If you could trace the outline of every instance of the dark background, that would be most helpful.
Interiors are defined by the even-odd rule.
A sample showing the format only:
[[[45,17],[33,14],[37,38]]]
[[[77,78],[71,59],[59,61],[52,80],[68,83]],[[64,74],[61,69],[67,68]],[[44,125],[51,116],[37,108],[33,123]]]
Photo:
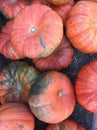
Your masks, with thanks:
[[[77,74],[80,68],[85,64],[93,60],[97,59],[97,54],[91,55],[86,54],[82,53],[79,51],[75,49],[74,48],[75,53],[73,57],[73,60],[71,65],[66,69],[62,70],[62,72],[66,74],[68,77],[69,75],[69,77],[73,83],[74,85],[76,78]],[[85,127],[86,130],[93,130],[91,129],[92,125],[93,114],[89,112],[82,107],[77,103],[76,102],[76,106],[74,111],[70,117],[68,118],[72,119],[80,124],[84,127]],[[45,130],[45,129],[47,125],[46,123],[42,122],[37,119],[36,120],[35,130]],[[0,69],[1,69],[5,66],[11,62],[11,60],[7,59],[2,55],[0,55]],[[8,19],[5,18],[2,14],[1,12],[0,14],[0,31],[3,25],[5,25],[8,20]],[[28,62],[31,62],[30,59],[22,59],[25,60]]]

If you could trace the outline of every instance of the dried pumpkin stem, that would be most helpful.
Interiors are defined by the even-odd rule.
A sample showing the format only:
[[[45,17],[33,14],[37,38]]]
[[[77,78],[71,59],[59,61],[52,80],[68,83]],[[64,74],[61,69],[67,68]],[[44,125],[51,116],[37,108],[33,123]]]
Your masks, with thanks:
[[[61,90],[59,90],[57,94],[59,95],[57,96],[62,96],[63,95],[63,91]]]

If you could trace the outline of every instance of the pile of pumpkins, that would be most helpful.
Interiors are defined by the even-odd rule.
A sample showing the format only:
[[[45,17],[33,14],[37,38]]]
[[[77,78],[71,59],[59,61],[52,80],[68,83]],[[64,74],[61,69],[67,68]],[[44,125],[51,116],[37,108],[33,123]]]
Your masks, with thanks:
[[[73,113],[75,106],[77,100],[80,105],[88,111],[97,114],[97,77],[97,60],[94,60],[87,64],[83,66],[78,73],[75,83],[74,85],[66,74],[62,73],[62,70],[68,67],[72,62],[74,54],[74,47],[83,53],[89,54],[93,54],[97,52],[97,15],[96,11],[97,9],[97,5],[96,0],[80,0],[76,2],[73,0],[0,0],[0,10],[5,17],[7,17],[8,21],[2,28],[0,34],[0,52],[3,56],[12,61],[9,65],[5,66],[0,72],[0,129],[5,130],[35,130],[35,117],[40,120],[48,124],[46,130],[86,130],[82,126],[78,124],[74,121],[67,118]],[[32,63],[30,64],[21,60],[25,58],[31,59]]]

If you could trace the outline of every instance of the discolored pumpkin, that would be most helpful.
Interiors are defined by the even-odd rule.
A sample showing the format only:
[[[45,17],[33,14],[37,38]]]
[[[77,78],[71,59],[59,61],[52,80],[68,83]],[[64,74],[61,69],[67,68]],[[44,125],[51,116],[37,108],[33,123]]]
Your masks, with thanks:
[[[2,69],[0,73],[0,100],[1,104],[3,104],[7,102],[16,102],[14,101],[21,102],[27,102],[28,98],[28,94],[30,90],[31,86],[34,82],[36,78],[37,78],[39,74],[38,70],[34,67],[24,62],[19,61],[15,61],[13,62],[7,66]]]
[[[67,20],[68,14],[72,8],[72,7],[74,4],[74,0],[71,0],[65,4],[58,6],[51,6],[52,9],[57,12],[59,16],[61,16],[62,19],[65,26],[65,21]]]
[[[33,115],[29,109],[29,107],[24,104],[20,103],[5,103],[7,104],[0,105],[0,129],[3,130],[34,130],[34,125],[35,127],[34,123],[35,124],[34,120],[34,116]]]
[[[28,100],[30,108],[32,112],[38,119],[48,123],[56,123],[60,122],[65,119],[69,116],[70,116],[74,109],[75,105],[75,96],[72,84],[68,77],[65,75],[59,72],[55,71],[51,71],[47,72],[41,73],[39,77],[38,77],[33,85],[35,87],[31,87],[31,89],[29,94],[29,98]]]
[[[63,23],[61,17],[54,11],[49,7],[45,5],[39,4],[33,4],[29,6],[28,6],[20,12],[14,20],[13,28],[11,37],[12,45],[15,50],[20,53],[26,57],[31,58],[38,58],[45,57],[51,54],[59,45],[62,39],[63,35]]]
[[[96,114],[97,114],[97,60],[93,60],[95,61],[92,61],[89,63],[83,66],[80,70],[77,77],[75,85],[76,96],[79,103],[81,105],[87,110]]]
[[[97,52],[97,32],[96,34],[97,30],[97,14],[96,12],[97,8],[97,4],[96,2],[88,1],[79,1],[75,3],[70,12],[68,16],[68,18],[66,22],[66,32],[67,36],[71,42],[74,47],[81,51],[85,53],[93,53]]]
[[[72,120],[67,119],[57,124],[51,124],[47,126],[46,130],[85,130],[81,125]]]
[[[65,4],[71,0],[47,0],[48,2],[53,4],[53,5],[57,6]]]
[[[20,56],[18,52],[18,55],[17,52],[13,49],[11,39],[10,41],[11,37],[10,39],[11,35],[13,22],[13,20],[11,20],[7,22],[6,25],[3,26],[0,34],[0,53],[6,57],[7,58],[14,60],[24,58],[21,54]]]
[[[61,43],[54,51],[50,56],[43,58],[39,58],[33,59],[33,62],[37,68],[41,71],[52,70],[61,70],[68,67],[72,61],[73,56],[74,52],[72,47],[70,43],[64,34],[64,38],[63,36]]]
[[[6,16],[11,19],[15,17],[21,10],[29,4],[28,0],[0,0],[0,11]]]

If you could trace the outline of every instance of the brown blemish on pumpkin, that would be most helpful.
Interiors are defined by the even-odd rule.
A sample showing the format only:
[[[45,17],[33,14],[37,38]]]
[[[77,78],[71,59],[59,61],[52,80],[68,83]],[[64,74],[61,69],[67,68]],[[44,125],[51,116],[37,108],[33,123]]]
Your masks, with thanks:
[[[23,124],[17,124],[20,129],[21,130],[25,127],[24,126]]]
[[[39,38],[40,45],[44,48],[46,48],[46,44],[41,36]]]

